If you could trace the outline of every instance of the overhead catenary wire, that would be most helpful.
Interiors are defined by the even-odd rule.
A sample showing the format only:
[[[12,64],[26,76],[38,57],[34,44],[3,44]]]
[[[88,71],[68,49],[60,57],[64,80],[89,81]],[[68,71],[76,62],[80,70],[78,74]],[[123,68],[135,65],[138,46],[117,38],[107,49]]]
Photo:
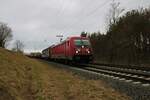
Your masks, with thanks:
[[[83,24],[83,21],[87,19],[89,17],[93,15],[95,14],[93,13],[95,13],[100,9],[104,7],[107,3],[110,3],[108,2],[112,0],[106,0],[106,1],[102,3],[93,9],[93,10],[83,16],[87,16],[85,17],[83,17],[79,19],[79,20],[75,22],[70,25],[68,25],[68,28],[67,30],[71,29],[69,27],[71,27],[76,24],[78,24],[82,22]],[[66,28],[63,30],[66,31]]]
[[[60,0],[60,7],[58,11],[58,18],[59,16],[64,14],[64,8],[65,4],[64,0]]]
[[[96,11],[102,8],[108,3],[109,3],[110,0],[106,0],[106,1],[97,6],[97,7],[90,12],[86,14],[86,16],[90,16],[96,12],[98,12]]]
[[[64,2],[62,2],[62,6],[60,7],[59,17],[62,16],[65,14],[65,8],[67,8],[67,7],[64,7],[65,4]],[[95,3],[91,0],[88,1],[87,5],[91,5],[92,3]],[[88,10],[84,8],[83,8],[82,12],[85,12],[85,10]],[[66,27],[68,27],[68,25],[66,25],[64,29],[66,29]],[[62,0],[63,1],[63,0]],[[70,25],[69,25],[70,26]]]

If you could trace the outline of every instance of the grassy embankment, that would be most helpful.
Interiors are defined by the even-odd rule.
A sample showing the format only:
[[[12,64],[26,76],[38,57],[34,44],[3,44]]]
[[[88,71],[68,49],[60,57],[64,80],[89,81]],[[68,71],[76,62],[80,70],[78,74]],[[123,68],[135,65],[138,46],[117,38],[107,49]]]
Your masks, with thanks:
[[[37,61],[38,60],[31,59],[20,54],[14,53],[10,51],[0,48],[0,100],[128,100],[128,97],[125,96],[112,89],[104,83],[98,80],[87,80],[78,76],[73,75],[71,72],[65,71],[66,70],[56,68],[47,64],[46,63]]]

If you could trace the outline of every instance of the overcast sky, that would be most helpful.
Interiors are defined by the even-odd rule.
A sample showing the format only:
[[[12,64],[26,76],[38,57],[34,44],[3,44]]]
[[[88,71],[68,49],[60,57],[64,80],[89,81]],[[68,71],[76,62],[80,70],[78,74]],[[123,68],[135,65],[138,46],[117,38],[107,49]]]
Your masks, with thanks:
[[[22,40],[25,45],[25,52],[36,51],[34,50],[39,51],[55,43],[59,40],[56,36],[56,35],[60,34],[64,35],[64,38],[74,35],[79,35],[82,31],[93,32],[99,31],[104,32],[105,32],[106,21],[106,17],[109,11],[110,4],[113,0],[0,0],[0,21],[6,23],[12,28],[13,32],[13,39],[12,43],[16,40]],[[120,2],[121,3],[121,7],[126,9],[126,11],[143,7],[149,7],[150,5],[150,0],[115,0]]]

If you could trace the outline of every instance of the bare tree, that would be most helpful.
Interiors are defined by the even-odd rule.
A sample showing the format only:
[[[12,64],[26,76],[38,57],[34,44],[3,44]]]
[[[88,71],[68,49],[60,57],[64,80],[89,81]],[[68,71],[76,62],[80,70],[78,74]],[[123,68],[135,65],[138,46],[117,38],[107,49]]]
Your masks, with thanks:
[[[15,45],[14,43],[14,48],[12,49],[13,51],[23,53],[23,50],[24,46],[23,42],[19,41],[21,40],[16,40]]]
[[[116,22],[119,18],[122,13],[123,13],[125,9],[121,8],[120,6],[120,2],[115,2],[115,0],[112,0],[112,4],[111,2],[109,12],[106,19],[108,24],[108,26],[112,25],[113,23],[117,23]],[[110,27],[108,27],[108,28],[109,28]]]
[[[0,22],[0,47],[5,48],[6,47],[6,43],[8,43],[12,38],[12,31],[10,27],[8,27],[8,25],[4,23]]]
[[[115,37],[113,33],[110,32],[112,27],[114,26],[121,16],[121,15],[124,11],[126,9],[121,8],[120,6],[120,2],[116,2],[115,0],[112,0],[112,4],[111,2],[109,12],[108,14],[106,18],[107,18],[107,24],[106,31],[107,29],[107,34],[109,37],[109,43],[110,41],[109,46],[110,51],[111,51],[109,55],[110,55],[110,61],[112,62],[115,56],[116,56],[116,52],[117,52],[115,48],[116,44],[116,39],[112,38]]]

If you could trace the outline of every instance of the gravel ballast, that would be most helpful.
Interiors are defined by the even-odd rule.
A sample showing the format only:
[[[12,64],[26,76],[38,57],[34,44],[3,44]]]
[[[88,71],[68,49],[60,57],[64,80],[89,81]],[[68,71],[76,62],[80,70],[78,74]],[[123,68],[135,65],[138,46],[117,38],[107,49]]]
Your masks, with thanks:
[[[88,79],[100,80],[99,79],[103,80],[109,85],[118,91],[121,91],[119,92],[124,93],[131,97],[134,100],[150,100],[150,85],[148,84],[142,84],[138,82],[132,82],[132,80],[128,80],[117,78],[116,78],[109,76],[93,72],[84,70],[79,68],[73,67],[71,67],[67,65],[52,63],[53,64],[62,68],[66,68],[73,72],[76,75],[78,75]]]

